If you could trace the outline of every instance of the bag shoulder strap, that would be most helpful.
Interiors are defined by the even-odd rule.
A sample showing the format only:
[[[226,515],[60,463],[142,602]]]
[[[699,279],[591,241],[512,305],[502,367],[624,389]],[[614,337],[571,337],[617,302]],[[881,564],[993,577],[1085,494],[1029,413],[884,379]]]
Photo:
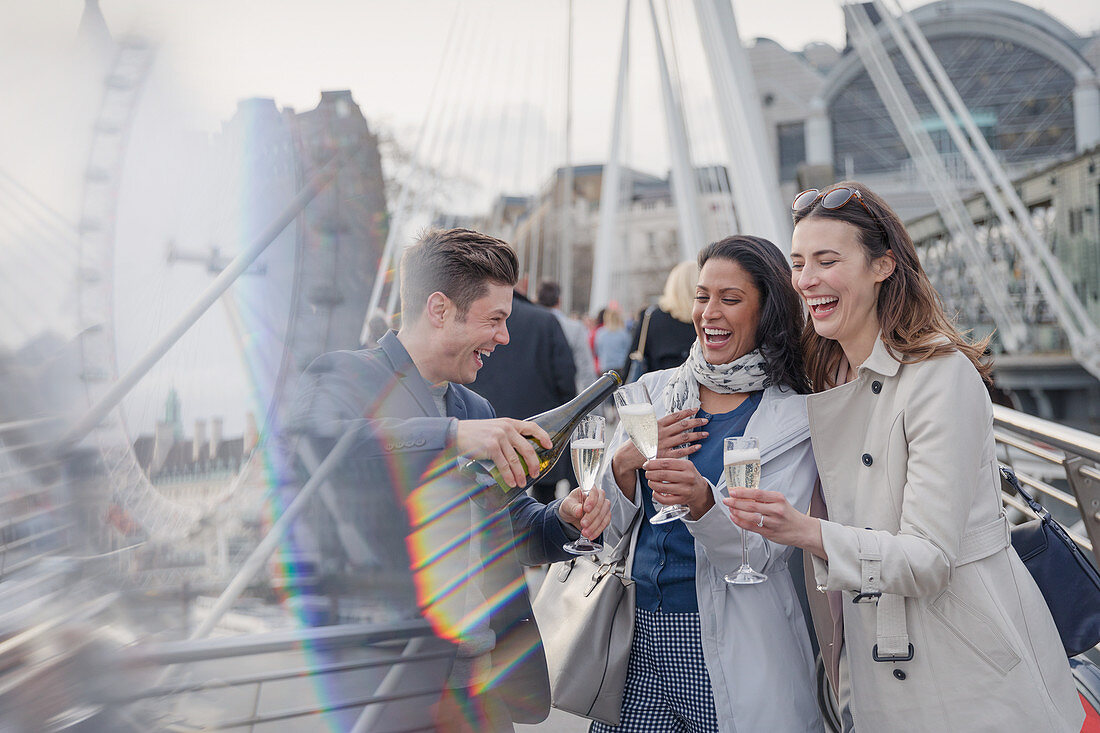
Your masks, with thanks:
[[[644,357],[644,354],[650,320],[656,306],[651,305],[647,308],[643,317],[642,325],[637,349],[631,354],[631,358],[640,359]]]
[[[625,577],[629,577],[633,559],[633,551],[641,524],[640,519],[645,509],[639,508],[623,536],[607,556],[604,565],[621,566],[624,571]]]
[[[1017,494],[1021,497],[1030,509],[1041,518],[1048,514],[1047,510],[1037,501],[1031,493],[1024,489],[1012,469],[1002,464],[999,469],[1002,480],[1015,490]]]

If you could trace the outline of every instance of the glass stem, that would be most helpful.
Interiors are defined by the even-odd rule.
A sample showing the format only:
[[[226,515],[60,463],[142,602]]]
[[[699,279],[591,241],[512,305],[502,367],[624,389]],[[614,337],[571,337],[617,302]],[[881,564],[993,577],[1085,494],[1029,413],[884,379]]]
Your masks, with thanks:
[[[747,558],[747,549],[746,530],[741,529],[742,539],[741,537],[742,560],[742,568],[748,567]]]

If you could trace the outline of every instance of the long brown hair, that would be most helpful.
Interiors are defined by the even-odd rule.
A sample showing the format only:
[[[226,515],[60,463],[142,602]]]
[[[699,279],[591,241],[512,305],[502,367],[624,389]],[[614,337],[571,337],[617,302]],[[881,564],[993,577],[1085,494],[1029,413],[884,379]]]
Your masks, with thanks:
[[[985,381],[991,384],[991,365],[983,360],[989,338],[973,343],[956,329],[945,313],[942,301],[920,264],[914,244],[897,214],[876,194],[858,181],[842,181],[824,190],[844,186],[859,191],[866,209],[854,198],[838,209],[825,209],[821,197],[811,205],[794,213],[795,226],[804,219],[814,217],[843,221],[856,228],[869,263],[891,251],[896,263],[894,271],[882,284],[878,294],[876,311],[883,342],[904,363],[915,363],[946,355],[956,350],[967,356]],[[835,386],[836,375],[843,353],[839,342],[818,335],[808,320],[803,330],[802,341],[805,364],[815,392]]]

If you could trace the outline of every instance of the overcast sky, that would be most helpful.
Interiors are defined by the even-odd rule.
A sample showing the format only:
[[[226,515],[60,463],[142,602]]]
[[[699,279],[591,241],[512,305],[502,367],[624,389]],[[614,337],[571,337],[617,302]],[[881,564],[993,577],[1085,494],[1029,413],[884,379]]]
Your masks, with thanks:
[[[525,99],[513,91],[507,98],[517,111],[525,100],[541,107],[549,126],[558,128],[565,111],[560,90],[564,65],[565,0],[441,0],[103,0],[100,7],[114,35],[137,33],[158,43],[155,85],[150,94],[174,100],[179,116],[196,129],[216,130],[243,96],[270,96],[283,106],[314,107],[321,89],[351,88],[368,119],[411,140],[432,104],[432,92],[452,27],[480,48],[453,48],[450,60],[467,70],[448,69],[443,81],[470,83],[466,99],[474,100],[494,83],[499,91],[525,85],[537,91]],[[581,0],[575,3],[575,159],[598,160],[607,154],[614,77],[619,45],[623,0]],[[70,43],[83,9],[82,0],[0,0],[0,88],[35,78],[35,67],[49,69],[58,52]],[[794,50],[816,40],[842,47],[845,36],[839,3],[817,0],[733,0],[742,38],[769,37]],[[1034,4],[1085,35],[1100,27],[1100,3],[1077,0],[1051,0]],[[640,86],[655,91],[646,3],[635,2],[635,55]],[[688,26],[691,2],[674,0],[670,14],[678,28],[676,53],[687,58],[698,44],[698,33]],[[16,122],[32,118],[49,89],[14,100]],[[635,141],[635,147],[649,148],[649,141]],[[11,165],[2,151],[0,165]]]

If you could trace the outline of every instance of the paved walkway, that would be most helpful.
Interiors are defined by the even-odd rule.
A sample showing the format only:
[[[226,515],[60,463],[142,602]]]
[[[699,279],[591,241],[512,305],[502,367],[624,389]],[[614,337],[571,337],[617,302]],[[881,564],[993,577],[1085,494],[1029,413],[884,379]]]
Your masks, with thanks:
[[[535,725],[526,725],[518,724],[514,726],[517,733],[587,733],[591,721],[556,709],[552,709],[549,717],[542,723]]]

